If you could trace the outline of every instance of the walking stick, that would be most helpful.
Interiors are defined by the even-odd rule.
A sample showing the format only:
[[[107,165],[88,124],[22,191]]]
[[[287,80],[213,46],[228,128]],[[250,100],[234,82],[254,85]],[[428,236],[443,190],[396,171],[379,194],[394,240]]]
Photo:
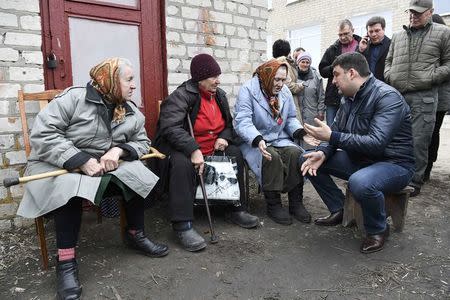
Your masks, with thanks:
[[[200,180],[200,184],[205,204],[209,225],[211,237],[210,240],[211,243],[214,244],[218,242],[218,237],[215,235],[213,227],[212,220],[209,207],[209,203],[207,197],[203,175],[199,175]],[[193,138],[194,138],[192,123],[188,114],[187,117],[190,133]]]
[[[45,178],[54,177],[65,174],[70,173],[80,172],[80,168],[70,171],[63,169],[58,170],[44,173],[21,177],[16,177],[4,178],[3,183],[4,187],[10,187],[18,184]],[[138,159],[143,160],[155,157],[163,160],[166,156],[151,146],[149,150],[153,153],[145,154]],[[119,160],[119,163],[124,162],[121,160]]]

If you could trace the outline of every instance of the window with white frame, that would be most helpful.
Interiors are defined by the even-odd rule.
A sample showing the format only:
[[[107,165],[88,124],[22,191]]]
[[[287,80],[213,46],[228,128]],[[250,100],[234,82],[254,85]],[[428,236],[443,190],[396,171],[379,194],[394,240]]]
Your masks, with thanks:
[[[272,0],[267,0],[267,6],[268,10],[272,10],[273,8],[272,4]]]
[[[311,54],[312,58],[312,66],[317,68],[321,59],[321,28],[319,24],[314,26],[304,27],[296,29],[290,30],[287,33],[287,39],[289,40],[291,48],[291,54],[296,48],[301,47]]]
[[[372,17],[376,16],[380,16],[384,18],[386,22],[385,32],[385,36],[392,37],[392,12],[390,11],[386,11],[384,12],[380,12],[351,17],[350,20],[352,22],[354,29],[354,33],[362,37],[367,35],[366,22]]]
[[[436,13],[442,15],[450,15],[450,1],[446,0],[434,0],[434,13]]]

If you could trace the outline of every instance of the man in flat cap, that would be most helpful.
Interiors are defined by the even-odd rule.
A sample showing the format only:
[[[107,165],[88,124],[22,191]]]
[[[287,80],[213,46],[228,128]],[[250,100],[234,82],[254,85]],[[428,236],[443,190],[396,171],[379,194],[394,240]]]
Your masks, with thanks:
[[[438,99],[438,86],[450,78],[450,29],[443,25],[432,22],[433,6],[432,0],[412,0],[407,10],[410,22],[409,26],[403,26],[403,30],[394,34],[386,60],[384,73],[386,82],[401,92],[411,109],[412,119],[412,128],[414,143],[414,152],[416,163],[416,171],[411,184],[415,189],[411,196],[419,195],[423,181],[424,173],[427,166],[428,150],[434,128]]]

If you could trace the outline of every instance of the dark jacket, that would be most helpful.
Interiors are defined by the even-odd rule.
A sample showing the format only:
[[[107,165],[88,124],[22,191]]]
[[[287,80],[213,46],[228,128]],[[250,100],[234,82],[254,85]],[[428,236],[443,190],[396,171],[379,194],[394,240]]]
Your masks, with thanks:
[[[198,84],[189,79],[181,85],[162,102],[159,117],[154,145],[157,147],[163,143],[178,151],[182,152],[188,156],[200,147],[195,140],[190,134],[186,116],[189,114],[193,127],[194,125],[200,108],[201,96],[198,88]],[[233,134],[232,119],[226,94],[222,89],[218,88],[216,95],[216,101],[225,120],[225,129],[219,135],[219,137],[225,139],[230,143],[233,141]]]
[[[319,72],[323,78],[328,78],[325,94],[325,105],[330,106],[340,106],[341,95],[339,95],[338,90],[334,84],[332,84],[333,75],[333,71],[332,64],[336,57],[342,54],[342,45],[338,39],[337,41],[328,48],[325,52],[320,62],[319,67]],[[354,34],[353,37],[358,43],[362,38]]]
[[[409,107],[400,93],[395,89],[370,75],[370,77],[357,93],[353,101],[346,97],[341,105],[331,129],[332,131],[331,138],[328,144],[321,145],[317,148],[323,151],[328,159],[339,148],[347,152],[350,158],[356,162],[369,165],[380,161],[395,163],[413,171],[415,162],[414,160],[413,143],[411,127],[411,116]]]
[[[391,43],[391,40],[386,36],[385,36],[380,47],[381,47],[379,56],[376,63],[375,68],[374,76],[378,79],[384,82],[385,82],[384,74],[385,64],[386,57],[389,51],[389,47]],[[369,63],[371,52],[373,45],[369,44],[365,51],[361,52],[366,58]],[[359,52],[359,50],[357,47],[357,51]]]
[[[153,144],[155,148],[169,157],[172,151],[178,151],[184,153],[186,157],[190,157],[191,153],[200,148],[198,144],[190,134],[187,118],[188,113],[194,128],[195,123],[200,107],[201,97],[198,87],[198,83],[188,80],[181,85],[163,101],[161,105],[155,140]],[[236,140],[232,125],[232,119],[225,91],[219,88],[216,93],[216,101],[225,120],[225,128],[219,135],[219,137],[227,140],[229,144],[236,144]],[[169,160],[150,159],[148,162],[149,167],[160,177],[156,190],[157,194],[162,193],[168,189],[169,169]]]
[[[430,21],[424,28],[418,29],[414,29],[408,26],[404,26],[402,30],[393,34],[390,48],[385,63],[385,81],[402,93],[426,90],[431,90],[434,86],[438,86],[450,79],[450,28],[441,24],[434,23]]]

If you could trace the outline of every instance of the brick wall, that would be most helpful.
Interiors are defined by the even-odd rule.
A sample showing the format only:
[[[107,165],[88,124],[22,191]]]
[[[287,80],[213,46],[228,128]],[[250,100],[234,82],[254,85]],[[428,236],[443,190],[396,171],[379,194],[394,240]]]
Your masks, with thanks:
[[[189,72],[190,62],[193,56],[200,53],[207,53],[215,57],[222,69],[221,86],[227,93],[231,106],[234,106],[235,98],[242,83],[250,79],[252,73],[266,58],[265,54],[266,46],[266,22],[268,14],[266,0],[238,0],[234,1],[216,0],[166,0],[167,53],[169,93],[184,81],[190,78]]]
[[[190,59],[198,53],[208,53],[216,57],[222,69],[221,85],[227,92],[232,106],[235,101],[235,97],[241,84],[250,78],[253,70],[265,59],[266,40],[266,22],[268,14],[265,0],[240,0],[236,1],[214,0],[166,0],[166,30],[168,76],[169,92],[173,91],[178,85],[189,78]],[[21,126],[17,104],[17,90],[22,89],[26,92],[35,92],[44,90],[41,44],[41,26],[39,14],[39,0],[0,0],[0,231],[29,225],[34,221],[14,216],[23,193],[23,186],[18,186],[7,189],[3,187],[1,183],[5,177],[22,175],[26,161],[21,134]],[[39,107],[27,106],[27,113],[37,113]]]
[[[22,174],[24,164],[26,160],[21,137],[21,122],[18,116],[17,97],[17,92],[20,88],[27,92],[44,91],[41,46],[41,25],[39,13],[39,0],[0,0],[0,6],[0,183],[6,177],[15,176]],[[24,189],[20,186],[7,189],[0,185],[0,230],[8,229],[14,226],[18,227],[30,225],[33,221],[14,216]],[[27,112],[36,112],[38,108],[32,107],[27,107]]]
[[[307,0],[297,1],[286,6],[286,0],[273,0],[273,8],[269,13],[267,25],[267,33],[273,35],[273,40],[281,38],[285,39],[288,30],[315,25],[321,25],[321,56],[333,42],[337,40],[337,24],[339,20],[356,16],[392,10],[392,26],[393,32],[400,30],[403,24],[408,24],[408,16],[405,12],[410,0],[400,0],[396,1],[386,0],[337,1],[321,0]]]

